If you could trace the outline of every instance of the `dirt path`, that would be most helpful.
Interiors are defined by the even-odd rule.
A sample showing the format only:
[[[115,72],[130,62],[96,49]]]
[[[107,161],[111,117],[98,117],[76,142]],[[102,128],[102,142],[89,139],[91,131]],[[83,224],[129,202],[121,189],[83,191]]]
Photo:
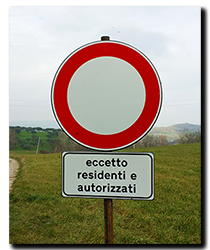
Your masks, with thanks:
[[[9,161],[9,191],[10,193],[12,189],[12,185],[16,177],[18,171],[19,165],[17,161],[13,159],[10,158]]]

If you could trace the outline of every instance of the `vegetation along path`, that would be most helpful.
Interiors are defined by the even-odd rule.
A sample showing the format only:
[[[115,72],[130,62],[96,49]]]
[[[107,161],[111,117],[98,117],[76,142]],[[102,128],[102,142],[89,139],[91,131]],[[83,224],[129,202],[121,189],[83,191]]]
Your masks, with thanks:
[[[9,191],[10,193],[12,189],[12,185],[14,181],[18,171],[19,165],[17,161],[13,159],[9,158]]]

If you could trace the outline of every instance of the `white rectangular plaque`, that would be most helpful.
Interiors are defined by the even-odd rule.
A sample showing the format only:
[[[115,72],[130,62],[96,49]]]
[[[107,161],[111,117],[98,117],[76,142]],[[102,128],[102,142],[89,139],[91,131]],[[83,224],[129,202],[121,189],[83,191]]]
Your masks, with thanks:
[[[114,199],[125,199],[148,200],[154,200],[154,157],[153,153],[142,152],[140,153],[123,152],[113,153],[107,153],[85,152],[68,151],[62,153],[62,197],[74,197]]]

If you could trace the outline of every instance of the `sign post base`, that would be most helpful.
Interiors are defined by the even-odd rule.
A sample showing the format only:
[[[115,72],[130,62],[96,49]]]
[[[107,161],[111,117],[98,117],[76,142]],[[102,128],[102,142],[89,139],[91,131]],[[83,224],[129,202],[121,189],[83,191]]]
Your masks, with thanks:
[[[105,244],[114,244],[114,239],[113,222],[113,200],[111,199],[104,199],[104,219],[105,237]]]

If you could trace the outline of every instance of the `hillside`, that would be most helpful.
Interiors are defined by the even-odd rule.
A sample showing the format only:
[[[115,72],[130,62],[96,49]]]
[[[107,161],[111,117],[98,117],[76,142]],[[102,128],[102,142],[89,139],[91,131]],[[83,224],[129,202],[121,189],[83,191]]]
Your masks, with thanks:
[[[166,244],[170,245],[175,244],[186,244],[197,245],[201,243],[201,146],[198,142],[193,144],[168,146],[140,149],[131,149],[130,152],[146,152],[150,151],[154,153],[155,157],[155,199],[151,201],[123,200],[113,199],[114,219],[114,244],[140,244],[144,245],[149,244]],[[104,203],[103,199],[86,198],[63,198],[61,195],[61,154],[35,155],[24,155],[10,154],[10,157],[17,160],[20,165],[19,171],[10,194],[10,220],[9,231],[10,229],[9,240],[10,244],[104,244]]]
[[[65,150],[88,150],[75,142],[62,132],[61,129],[46,128],[36,127],[30,127],[10,126],[10,150],[22,151],[24,150],[28,152],[39,153],[37,152],[44,153],[61,152]],[[191,132],[200,131],[202,126],[186,123],[184,124],[178,124],[167,127],[154,127],[148,135],[152,135],[157,138],[151,139],[156,142],[155,144],[147,143],[137,147],[143,147],[141,146],[147,147],[164,145],[156,143],[159,136],[164,135],[168,138],[165,146],[168,142],[169,145],[174,144],[179,135],[180,132],[187,130]],[[140,142],[145,141],[143,140],[147,139],[151,141],[150,136],[145,136]]]
[[[171,126],[165,127],[156,127],[151,130],[150,135],[153,135],[158,136],[163,135],[167,136],[167,137],[169,141],[173,141],[178,138],[179,133],[184,131],[187,130],[190,132],[201,131],[201,125],[192,124],[188,123],[184,123],[182,124],[176,124]]]

